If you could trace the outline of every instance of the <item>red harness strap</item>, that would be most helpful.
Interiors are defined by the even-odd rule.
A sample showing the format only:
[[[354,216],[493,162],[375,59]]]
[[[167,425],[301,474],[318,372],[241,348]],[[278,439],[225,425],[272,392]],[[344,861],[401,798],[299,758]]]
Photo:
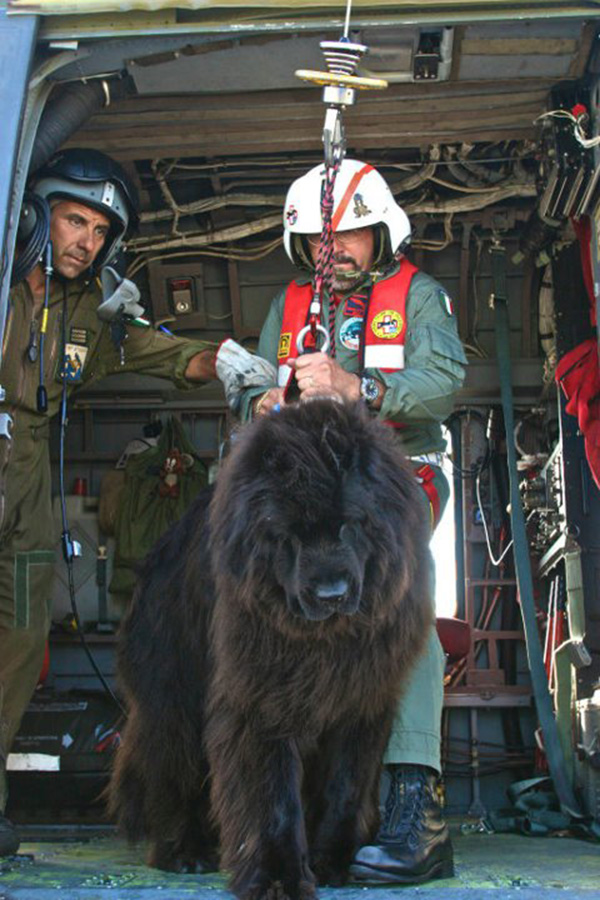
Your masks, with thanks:
[[[430,512],[431,532],[433,532],[439,523],[440,519],[440,499],[434,484],[435,474],[433,469],[429,464],[425,463],[415,470],[415,475],[417,480],[427,496],[430,506]]]

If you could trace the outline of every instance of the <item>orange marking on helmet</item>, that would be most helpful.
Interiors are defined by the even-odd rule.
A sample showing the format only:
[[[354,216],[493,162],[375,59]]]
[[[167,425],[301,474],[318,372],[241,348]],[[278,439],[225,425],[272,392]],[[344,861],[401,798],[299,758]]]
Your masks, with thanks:
[[[332,218],[332,230],[335,232],[346,210],[352,196],[355,192],[364,175],[373,170],[373,166],[369,164],[365,164],[362,168],[355,173],[350,182]]]

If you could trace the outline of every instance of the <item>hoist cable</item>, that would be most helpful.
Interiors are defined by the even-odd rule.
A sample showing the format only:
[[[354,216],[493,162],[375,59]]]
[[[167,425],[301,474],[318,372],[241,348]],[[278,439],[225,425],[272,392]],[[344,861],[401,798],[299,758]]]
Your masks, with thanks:
[[[343,39],[348,40],[349,38],[349,33],[350,19],[352,4],[352,0],[347,0],[345,18]]]

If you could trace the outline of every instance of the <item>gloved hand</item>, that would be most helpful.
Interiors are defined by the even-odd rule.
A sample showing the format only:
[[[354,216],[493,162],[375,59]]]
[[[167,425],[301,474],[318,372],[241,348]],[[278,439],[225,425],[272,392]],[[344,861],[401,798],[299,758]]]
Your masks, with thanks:
[[[217,375],[223,384],[227,401],[230,407],[235,413],[239,412],[242,395],[247,388],[262,387],[265,391],[277,384],[277,373],[275,367],[266,360],[252,354],[232,339],[226,339],[220,346],[217,352],[215,365]]]
[[[140,293],[134,282],[120,276],[112,267],[106,266],[101,271],[101,277],[103,300],[97,310],[98,317],[103,321],[110,322],[121,314],[129,318],[136,318],[144,314],[144,307],[139,303]]]

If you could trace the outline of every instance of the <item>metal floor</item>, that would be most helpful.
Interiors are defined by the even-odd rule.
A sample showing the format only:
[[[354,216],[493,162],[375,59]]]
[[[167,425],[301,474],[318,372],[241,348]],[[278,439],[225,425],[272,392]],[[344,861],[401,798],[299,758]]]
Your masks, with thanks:
[[[435,881],[418,887],[368,888],[356,885],[341,889],[320,889],[321,900],[368,900],[366,892],[372,892],[375,900],[388,900],[392,897],[455,900],[479,900],[483,898],[535,900],[600,897],[600,845],[566,837],[532,838],[515,835],[463,834],[458,824],[452,826],[457,874],[452,879]],[[32,842],[24,841],[17,857],[0,861],[0,900],[111,900],[185,900],[188,896],[200,900],[218,900],[230,898],[222,876],[172,875],[145,867],[143,848],[131,849],[114,835],[99,836],[84,832],[70,840],[58,840],[49,833],[50,840]]]

